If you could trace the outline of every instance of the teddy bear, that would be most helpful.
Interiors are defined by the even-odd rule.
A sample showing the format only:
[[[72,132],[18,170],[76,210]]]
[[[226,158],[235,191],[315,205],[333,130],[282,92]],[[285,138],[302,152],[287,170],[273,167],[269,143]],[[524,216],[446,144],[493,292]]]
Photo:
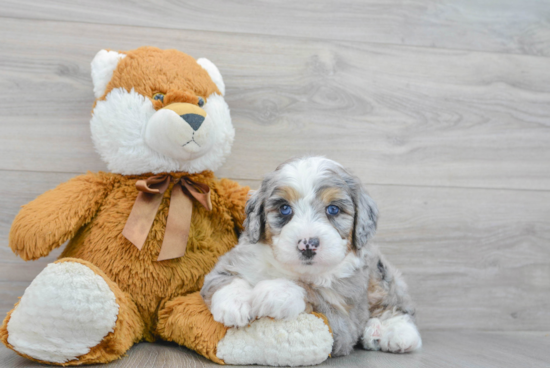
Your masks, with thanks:
[[[225,85],[218,68],[206,58],[196,59],[177,50],[143,47],[125,52],[101,50],[90,63],[95,101],[90,122],[93,144],[110,171],[80,175],[43,194],[23,207],[14,220],[9,237],[9,244],[13,251],[26,261],[46,256],[54,249],[69,241],[59,259],[45,268],[32,282],[0,327],[0,338],[6,346],[28,359],[54,365],[105,364],[121,357],[136,342],[163,340],[183,345],[220,364],[306,365],[320,363],[329,356],[333,340],[326,318],[318,314],[304,314],[292,321],[276,321],[266,318],[251,322],[247,328],[229,328],[215,321],[199,293],[205,276],[214,266],[219,257],[236,245],[244,219],[244,211],[249,189],[227,179],[217,179],[213,174],[229,154],[235,133],[224,97]]]

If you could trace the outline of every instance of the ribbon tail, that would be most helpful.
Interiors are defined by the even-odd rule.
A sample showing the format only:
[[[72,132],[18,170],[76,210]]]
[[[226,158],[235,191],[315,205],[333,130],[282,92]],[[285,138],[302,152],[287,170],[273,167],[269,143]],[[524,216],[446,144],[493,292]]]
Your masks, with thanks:
[[[139,192],[129,217],[122,232],[123,236],[133,244],[140,250],[141,250],[146,240],[157,213],[159,207],[162,201],[163,195],[162,193],[154,194],[142,192]]]
[[[185,254],[190,230],[192,212],[193,208],[192,202],[190,198],[184,194],[181,185],[174,185],[171,195],[171,199],[164,238],[157,262],[181,257]]]

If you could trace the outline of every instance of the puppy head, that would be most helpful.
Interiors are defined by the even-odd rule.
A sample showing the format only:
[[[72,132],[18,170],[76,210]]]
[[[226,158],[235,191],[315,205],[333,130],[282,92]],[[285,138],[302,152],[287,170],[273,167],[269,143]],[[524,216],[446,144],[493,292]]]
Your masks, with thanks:
[[[348,253],[362,248],[375,233],[377,217],[377,208],[374,202],[363,189],[358,179],[351,175],[338,163],[321,157],[308,157],[293,160],[285,163],[264,178],[260,188],[251,198],[247,204],[247,218],[245,225],[249,240],[253,243],[261,242],[270,246],[277,261],[290,270],[300,273],[316,273],[333,268],[342,262]]]

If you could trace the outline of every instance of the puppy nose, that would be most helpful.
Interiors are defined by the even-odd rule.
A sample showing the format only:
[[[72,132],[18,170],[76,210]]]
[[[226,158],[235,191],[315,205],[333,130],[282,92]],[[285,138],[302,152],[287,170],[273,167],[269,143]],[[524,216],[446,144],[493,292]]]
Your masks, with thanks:
[[[298,249],[301,251],[302,255],[308,258],[312,258],[316,253],[315,253],[320,244],[319,238],[315,237],[311,237],[313,238],[307,238],[301,239],[298,243]]]
[[[309,247],[317,248],[319,246],[320,242],[318,237],[312,237],[307,240],[307,245],[311,246]]]
[[[205,120],[205,117],[204,117],[200,115],[191,113],[192,114],[188,114],[180,115],[180,116],[183,120],[189,124],[194,131],[197,131]]]

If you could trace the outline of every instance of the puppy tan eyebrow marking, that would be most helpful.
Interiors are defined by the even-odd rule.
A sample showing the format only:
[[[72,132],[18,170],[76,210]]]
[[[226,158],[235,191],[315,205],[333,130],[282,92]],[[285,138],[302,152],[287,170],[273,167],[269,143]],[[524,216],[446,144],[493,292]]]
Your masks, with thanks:
[[[322,202],[326,204],[332,203],[334,201],[345,199],[345,194],[340,188],[334,187],[325,187],[320,189],[321,190],[317,193]]]
[[[273,194],[285,199],[289,202],[294,202],[298,201],[301,197],[299,193],[293,188],[289,186],[281,186],[283,187],[278,187],[274,189]]]

